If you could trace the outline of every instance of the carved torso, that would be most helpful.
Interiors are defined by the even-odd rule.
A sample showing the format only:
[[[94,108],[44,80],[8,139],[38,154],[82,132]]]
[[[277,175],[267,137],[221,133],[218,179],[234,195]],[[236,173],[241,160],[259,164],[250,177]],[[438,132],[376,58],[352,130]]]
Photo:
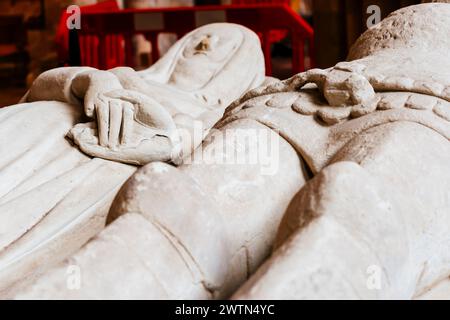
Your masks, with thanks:
[[[446,139],[450,139],[450,102],[438,96],[413,92],[393,91],[374,91],[373,97],[354,105],[331,106],[324,97],[320,89],[322,85],[319,81],[319,88],[308,85],[304,88],[297,89],[292,87],[293,77],[285,81],[276,83],[270,86],[253,90],[239,101],[228,108],[223,119],[215,127],[220,127],[234,120],[245,118],[251,118],[277,131],[295,148],[308,164],[311,170],[316,173],[323,169],[334,154],[353,138],[362,132],[376,126],[396,121],[408,121],[415,122],[428,127],[443,135]],[[324,78],[328,77],[325,71],[315,71],[325,73]],[[417,82],[419,88],[415,91],[420,91],[421,84]],[[306,73],[295,76],[302,77]]]

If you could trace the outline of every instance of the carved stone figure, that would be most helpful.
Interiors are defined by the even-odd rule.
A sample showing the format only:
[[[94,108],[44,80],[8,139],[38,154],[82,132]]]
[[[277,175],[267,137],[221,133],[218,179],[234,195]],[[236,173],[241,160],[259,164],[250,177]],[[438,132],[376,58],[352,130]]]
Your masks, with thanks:
[[[441,281],[435,292],[441,295],[450,274],[450,238],[449,234],[450,186],[450,80],[448,52],[450,45],[450,5],[437,4],[415,6],[399,10],[365,33],[352,48],[349,61],[324,72],[314,71],[293,78],[275,88],[264,88],[264,92],[291,91],[303,86],[303,81],[314,81],[329,104],[332,108],[316,103],[310,104],[299,98],[290,108],[303,115],[312,114],[327,124],[337,123],[321,134],[317,130],[316,146],[321,150],[320,157],[310,147],[300,150],[313,171],[319,172],[293,199],[279,229],[274,254],[233,297],[238,299],[329,298],[360,299],[409,299],[423,295]],[[281,131],[300,146],[306,145],[298,134]],[[266,121],[279,124],[281,120],[271,118]],[[257,107],[263,104],[252,100],[247,101]],[[228,113],[236,113],[240,106],[230,109]],[[248,97],[256,95],[248,92]]]
[[[104,71],[81,67],[53,69],[40,75],[20,104],[0,109],[0,292],[7,292],[12,285],[18,285],[27,275],[37,273],[74,251],[103,228],[110,205],[120,187],[137,168],[131,164],[142,164],[156,160],[179,162],[183,152],[187,155],[221,116],[225,107],[249,89],[260,85],[264,79],[264,62],[258,36],[246,28],[231,24],[212,24],[197,29],[180,39],[161,60],[147,70],[136,72],[128,67]],[[192,132],[196,123],[201,123],[199,134],[183,141],[182,129]],[[64,136],[68,133],[77,146],[72,145]]]
[[[326,70],[312,70],[287,79],[251,90],[228,107],[223,117],[191,158],[192,162],[176,167],[160,162],[153,162],[138,170],[125,184],[112,205],[109,215],[110,225],[76,253],[15,296],[21,298],[220,298],[231,296],[238,299],[391,298],[409,299],[421,296],[438,283],[441,289],[450,274],[450,194],[450,116],[450,63],[448,59],[450,24],[450,6],[446,4],[423,4],[399,10],[365,33],[351,50],[349,61]],[[265,172],[265,160],[231,164],[215,161],[230,152],[246,157],[263,148],[277,151],[270,156],[269,164],[278,170]],[[76,265],[81,282],[77,291],[67,288],[67,270]],[[263,132],[243,148],[238,138],[246,137],[249,132]],[[247,278],[251,279],[235,292]]]

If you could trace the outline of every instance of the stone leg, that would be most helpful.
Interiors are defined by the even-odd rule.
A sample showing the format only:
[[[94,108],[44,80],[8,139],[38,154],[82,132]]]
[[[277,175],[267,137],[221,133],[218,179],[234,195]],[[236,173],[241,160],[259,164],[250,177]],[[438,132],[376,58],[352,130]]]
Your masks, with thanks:
[[[68,257],[104,228],[109,209],[122,184],[135,172],[136,167],[101,159],[88,157],[72,146],[65,138],[65,134],[80,118],[80,110],[75,106],[60,102],[42,101],[30,103],[20,104],[0,109],[0,299],[12,297],[19,287],[28,285],[33,278]]]
[[[327,167],[306,185],[294,198],[280,226],[277,242],[280,246],[273,255],[233,297],[241,299],[412,299],[450,275],[450,169],[450,146],[449,141],[427,127],[408,122],[396,122],[370,129],[348,143]]]
[[[56,269],[48,273],[32,286],[22,291],[20,298],[125,298],[181,299],[222,298],[229,296],[270,254],[279,224],[291,199],[304,183],[306,175],[302,164],[294,149],[274,132],[253,120],[241,120],[232,123],[222,129],[226,136],[214,135],[214,139],[203,144],[203,149],[197,149],[194,164],[187,164],[178,168],[162,163],[152,163],[139,170],[124,186],[115,201],[110,213],[111,224],[86,246]],[[67,284],[69,277],[68,270],[78,270],[82,281],[79,289],[71,290]],[[250,149],[256,143],[273,147],[273,154],[265,150],[265,160],[262,156],[257,159],[245,158],[259,151]],[[237,155],[237,164],[230,161],[221,164],[218,157],[224,153]],[[240,138],[245,137],[252,131],[261,135],[256,142],[250,139],[247,148]]]

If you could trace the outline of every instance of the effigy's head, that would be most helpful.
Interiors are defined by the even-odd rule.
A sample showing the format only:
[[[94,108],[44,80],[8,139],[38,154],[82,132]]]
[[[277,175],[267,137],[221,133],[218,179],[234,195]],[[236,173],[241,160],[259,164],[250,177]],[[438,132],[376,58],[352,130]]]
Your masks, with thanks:
[[[171,80],[183,87],[186,80],[184,76],[189,73],[189,77],[196,76],[205,78],[196,84],[199,88],[212,78],[216,72],[220,70],[226,62],[234,56],[244,40],[244,34],[241,28],[234,25],[213,24],[202,27],[195,30],[187,36],[179,58],[177,62],[176,68],[183,69],[184,72],[176,73],[175,71],[172,75]],[[187,82],[192,82],[191,79],[187,79]],[[190,87],[192,85],[186,84]]]
[[[254,32],[240,25],[229,23],[213,23],[195,29],[176,42],[165,55],[153,66],[147,71],[147,78],[151,79],[157,77],[157,81],[169,84],[181,90],[194,93],[208,104],[216,104],[220,98],[222,104],[226,104],[239,97],[243,91],[260,85],[264,80],[265,75],[264,60],[259,38]]]
[[[352,47],[347,60],[354,60],[373,55],[379,52],[391,49],[402,50],[410,50],[413,55],[413,50],[439,51],[448,53],[450,49],[450,4],[446,3],[428,3],[403,8],[394,12],[382,21],[365,32],[356,42]]]

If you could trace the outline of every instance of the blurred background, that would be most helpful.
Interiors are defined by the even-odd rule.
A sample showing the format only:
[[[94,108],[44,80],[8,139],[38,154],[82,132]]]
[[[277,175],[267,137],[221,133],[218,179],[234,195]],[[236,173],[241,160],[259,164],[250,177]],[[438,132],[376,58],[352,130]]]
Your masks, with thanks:
[[[284,79],[295,73],[314,67],[327,68],[345,59],[350,46],[367,27],[367,22],[374,12],[367,12],[367,7],[375,5],[380,9],[380,19],[404,6],[420,3],[420,0],[191,0],[0,0],[0,107],[16,103],[39,74],[46,70],[60,66],[79,65],[88,65],[102,69],[106,69],[120,65],[126,65],[139,69],[148,67],[162,55],[176,39],[195,27],[214,21],[233,22],[243,24],[254,30],[260,36],[266,60],[267,74]],[[81,11],[81,29],[68,30],[66,22],[74,16],[65,10],[72,4],[79,6]]]

